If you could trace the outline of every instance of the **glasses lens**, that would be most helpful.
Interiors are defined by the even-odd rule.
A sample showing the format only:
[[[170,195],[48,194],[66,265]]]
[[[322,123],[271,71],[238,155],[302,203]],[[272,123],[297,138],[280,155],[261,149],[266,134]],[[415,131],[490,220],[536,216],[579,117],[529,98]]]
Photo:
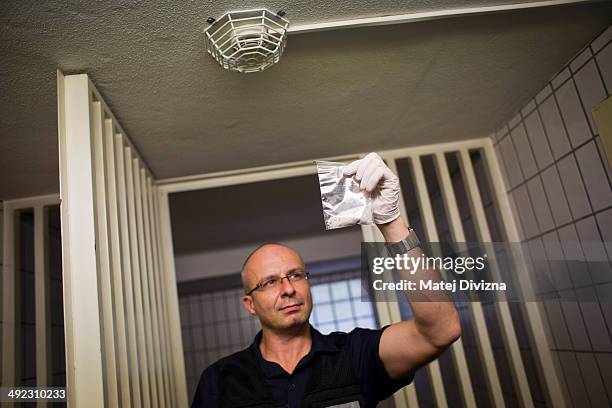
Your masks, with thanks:
[[[261,286],[262,289],[268,289],[273,287],[276,286],[279,281],[279,278],[271,278],[262,282],[260,286]]]

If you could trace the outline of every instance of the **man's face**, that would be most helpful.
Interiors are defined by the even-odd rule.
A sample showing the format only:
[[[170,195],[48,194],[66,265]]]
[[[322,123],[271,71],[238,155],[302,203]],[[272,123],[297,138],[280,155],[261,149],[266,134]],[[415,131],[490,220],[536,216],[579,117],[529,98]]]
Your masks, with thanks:
[[[307,279],[291,282],[287,279],[282,279],[281,283],[271,288],[255,290],[250,296],[245,295],[242,300],[246,308],[251,314],[258,317],[263,327],[275,330],[284,330],[303,325],[308,322],[312,308],[312,301],[309,283]],[[272,277],[283,277],[293,271],[304,271],[304,265],[300,256],[294,251],[289,248],[278,245],[266,245],[253,254],[245,266],[245,278],[249,288],[253,288],[259,283]]]

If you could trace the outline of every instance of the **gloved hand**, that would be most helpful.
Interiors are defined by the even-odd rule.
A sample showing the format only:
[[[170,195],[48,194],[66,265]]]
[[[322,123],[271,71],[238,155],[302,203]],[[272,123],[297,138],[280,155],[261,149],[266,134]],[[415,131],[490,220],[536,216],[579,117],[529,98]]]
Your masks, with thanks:
[[[392,221],[400,216],[399,205],[400,187],[398,178],[386,165],[377,153],[371,152],[362,159],[354,161],[344,168],[344,174],[347,176],[354,176],[355,181],[360,182],[360,189],[365,191],[371,195],[372,199],[373,215],[373,219],[376,224],[384,224]]]

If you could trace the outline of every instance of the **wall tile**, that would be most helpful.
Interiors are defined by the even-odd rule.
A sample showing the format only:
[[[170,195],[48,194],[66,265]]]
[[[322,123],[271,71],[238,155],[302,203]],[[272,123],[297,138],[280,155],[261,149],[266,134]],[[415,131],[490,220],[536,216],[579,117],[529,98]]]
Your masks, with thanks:
[[[548,137],[553,154],[553,156],[557,159],[570,151],[570,147],[569,140],[563,125],[559,111],[554,98],[549,98],[540,105],[539,110],[544,128]]]
[[[552,93],[552,89],[549,83],[536,95],[535,99],[538,104],[540,104]]]
[[[521,122],[521,118],[520,113],[518,113],[508,122],[508,126],[510,130],[511,130]]]
[[[556,75],[551,82],[553,89],[556,89],[560,87],[567,79],[571,77],[571,74],[568,68],[565,68]]]
[[[581,302],[580,305],[584,318],[587,329],[594,351],[601,352],[612,352],[612,343],[600,306],[598,302],[592,300],[596,298],[595,291],[592,287],[584,289],[590,292],[585,298],[590,298],[590,301]]]
[[[600,231],[602,235],[602,238],[608,254],[609,259],[612,260],[612,209],[611,209],[598,213],[596,216],[596,220]]]
[[[576,230],[574,225],[569,225],[558,230],[559,237],[561,242],[562,249],[564,253],[572,281],[575,286],[584,286],[591,285],[592,281],[586,264],[584,261],[584,256],[580,244]]]
[[[612,26],[610,26],[605,30],[594,40],[593,41],[591,45],[593,49],[594,52],[597,52],[612,39]]]
[[[524,126],[522,124],[513,129],[511,133],[512,138],[525,179],[533,176],[537,172],[537,168],[529,142]]]
[[[596,60],[598,65],[604,82],[606,86],[608,91],[608,95],[612,94],[612,43],[609,43],[598,55],[597,53]]]
[[[567,266],[565,262],[565,258],[557,231],[543,235],[542,239],[544,246],[546,259],[549,259],[552,280],[556,288],[560,292],[573,287],[572,284]],[[574,298],[573,290],[570,299]]]
[[[584,381],[590,402],[592,407],[602,407],[609,406],[610,403],[607,396],[597,365],[594,355],[583,353],[577,353],[576,356],[580,367],[584,377]]]
[[[580,308],[578,302],[561,302],[561,306],[572,342],[573,348],[578,350],[585,351],[591,350],[591,346],[587,334]]]
[[[595,356],[601,375],[604,385],[607,390],[612,390],[612,354],[608,353],[602,353],[600,354],[595,354]]]
[[[575,159],[573,155],[569,155],[558,162],[557,166],[559,171],[560,178],[564,186],[567,198],[573,218],[574,219],[587,215],[592,211],[588,201],[586,191],[579,174]]]
[[[577,407],[590,406],[587,394],[582,376],[576,360],[575,353],[571,352],[559,352],[559,357],[562,366],[564,375],[567,379],[566,383],[567,385],[571,400],[571,404],[567,404],[570,406]]]
[[[591,57],[592,55],[591,51],[589,47],[586,48],[586,49],[581,52],[578,56],[571,61],[569,65],[572,72],[574,72],[574,73],[579,70],[581,66],[585,64]]]
[[[612,157],[609,157],[604,148],[602,144],[600,136],[596,136],[595,139],[598,151],[604,167],[608,176],[608,180],[612,180]]]
[[[523,117],[527,116],[528,115],[536,108],[536,104],[534,100],[532,99],[521,109],[521,113]]]
[[[508,194],[508,198],[510,203],[510,205],[517,230],[520,240],[526,239],[525,238],[525,234],[522,227],[522,222],[520,216],[519,211],[516,205],[514,198],[512,194]]]
[[[541,238],[536,238],[523,245],[523,249],[528,249],[528,251],[524,251],[529,268],[529,273],[535,293],[542,299],[554,298],[554,293],[556,289],[549,265],[544,256],[544,246]],[[516,279],[522,279],[519,275]]]
[[[526,239],[529,238],[540,233],[533,209],[525,185],[521,185],[512,193],[521,219]]]
[[[554,223],[549,206],[540,177],[537,176],[527,182],[527,188],[532,202],[535,215],[541,232],[550,230],[554,228]]]
[[[596,221],[594,217],[589,217],[580,221],[575,224],[579,239],[581,243],[585,258],[588,263],[589,270],[592,278],[595,283],[600,283],[609,282],[612,278],[612,274],[611,265],[607,256],[606,250],[601,238]]]
[[[575,74],[575,80],[576,86],[585,110],[592,130],[594,134],[598,133],[595,124],[593,120],[592,111],[599,103],[606,99],[606,92],[602,81],[596,67],[595,62],[591,60]]]
[[[499,165],[504,183],[504,191],[508,191],[510,188],[510,181],[509,181],[503,155],[499,144],[495,146],[495,152],[497,156],[499,163]]]
[[[598,153],[595,142],[591,141],[586,145],[575,151],[576,157],[588,195],[594,211],[597,211],[612,205],[612,186],[611,186]]]
[[[520,168],[518,158],[515,151],[510,137],[505,137],[500,143],[500,147],[504,162],[506,166],[507,175],[510,183],[511,189],[521,183],[524,179]]]
[[[575,147],[587,140],[591,137],[591,132],[575,88],[573,81],[568,81],[560,88],[555,93],[561,114],[567,130],[572,146]]]
[[[501,128],[496,131],[496,135],[498,141],[500,139],[508,133],[508,129],[506,124],[504,124]]]
[[[538,113],[535,112],[526,117],[524,121],[529,140],[535,156],[536,163],[539,169],[542,169],[553,162],[552,153],[541,122]]]
[[[556,167],[553,166],[542,172],[541,174],[543,185],[551,207],[551,210],[556,226],[563,225],[571,220],[571,214],[559,176]]]
[[[572,347],[570,340],[568,331],[561,308],[560,302],[554,301],[544,302],[548,323],[552,331],[551,335],[553,342],[553,348],[560,349],[571,349]]]

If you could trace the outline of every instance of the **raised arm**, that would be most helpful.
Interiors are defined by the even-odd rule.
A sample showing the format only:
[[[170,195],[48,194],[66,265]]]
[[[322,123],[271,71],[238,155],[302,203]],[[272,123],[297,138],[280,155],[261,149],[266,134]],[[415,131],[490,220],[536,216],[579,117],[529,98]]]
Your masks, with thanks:
[[[391,325],[382,333],[379,349],[380,357],[389,376],[394,379],[401,379],[436,358],[455,341],[461,336],[461,329],[458,315],[453,302],[439,292],[433,293],[413,291],[407,291],[406,295],[411,306],[414,318]],[[410,230],[400,216],[399,207],[399,180],[376,153],[370,153],[363,159],[355,161],[346,167],[345,175],[353,175],[356,180],[361,182],[361,188],[374,195],[373,209],[374,221],[388,243],[398,242],[408,237]],[[441,277],[437,271],[430,269],[421,269],[411,274],[407,271],[399,270],[400,278],[417,282],[421,279],[439,281]],[[420,257],[423,251],[418,246],[408,252],[408,256]]]

